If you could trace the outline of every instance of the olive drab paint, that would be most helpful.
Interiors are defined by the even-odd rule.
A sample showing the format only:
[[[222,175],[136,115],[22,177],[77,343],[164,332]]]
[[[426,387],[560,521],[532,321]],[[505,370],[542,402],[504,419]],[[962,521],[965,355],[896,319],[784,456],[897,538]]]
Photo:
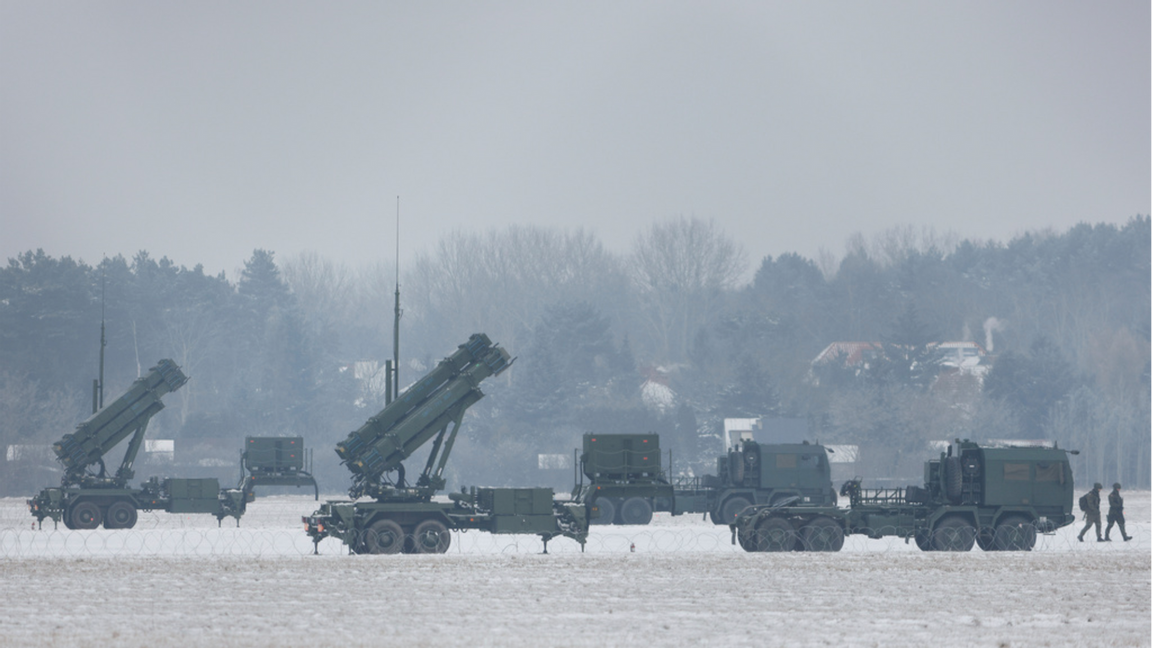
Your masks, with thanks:
[[[472,488],[450,493],[448,503],[432,499],[445,485],[443,472],[466,410],[485,396],[478,387],[483,380],[500,374],[514,363],[510,355],[483,334],[474,334],[451,354],[336,446],[336,453],[352,474],[351,500],[330,500],[303,521],[316,551],[324,537],[338,537],[354,553],[444,553],[451,544],[450,530],[476,529],[494,533],[537,533],[544,541],[545,552],[550,538],[565,535],[583,544],[587,536],[587,516],[584,504],[555,501],[551,488]],[[410,483],[402,462],[428,443],[432,444],[424,470]],[[366,496],[372,501],[355,501]]]
[[[890,489],[864,490],[857,479],[844,484],[840,494],[849,497],[849,508],[750,507],[732,523],[733,539],[747,551],[840,550],[845,535],[858,534],[874,538],[895,536],[914,541],[923,551],[968,551],[975,545],[986,551],[1029,551],[1034,546],[1037,533],[1050,533],[1075,521],[1072,510],[1074,486],[1068,454],[1076,452],[1054,447],[989,447],[959,439],[937,458],[926,462],[924,485]]]

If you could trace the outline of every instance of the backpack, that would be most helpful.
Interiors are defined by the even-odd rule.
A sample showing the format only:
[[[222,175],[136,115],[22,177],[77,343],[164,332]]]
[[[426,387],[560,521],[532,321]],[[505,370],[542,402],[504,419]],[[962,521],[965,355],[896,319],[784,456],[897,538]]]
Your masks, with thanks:
[[[1088,494],[1083,494],[1079,499],[1079,507],[1082,512],[1086,512],[1089,511],[1088,500]]]

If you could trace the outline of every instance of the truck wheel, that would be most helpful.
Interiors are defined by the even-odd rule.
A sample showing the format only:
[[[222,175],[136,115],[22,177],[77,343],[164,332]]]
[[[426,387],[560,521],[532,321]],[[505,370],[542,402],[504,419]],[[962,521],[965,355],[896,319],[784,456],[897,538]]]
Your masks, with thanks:
[[[988,552],[997,550],[995,543],[995,531],[987,527],[983,527],[977,532],[976,539],[977,546],[982,550]]]
[[[922,551],[933,551],[931,535],[927,532],[923,531],[916,531],[914,534],[914,540],[918,548]]]
[[[88,501],[81,501],[73,506],[69,514],[73,528],[86,530],[97,528],[103,522],[103,517],[100,509],[95,503]]]
[[[377,520],[364,531],[363,544],[363,553],[376,554],[393,554],[400,553],[404,546],[405,537],[402,529],[399,524],[392,520]]]
[[[938,551],[946,551],[961,552],[970,551],[975,543],[976,530],[974,526],[964,518],[953,516],[944,519],[938,523],[932,533],[932,547]]]
[[[106,529],[128,529],[134,527],[138,518],[136,507],[127,501],[116,501],[108,508],[105,516],[104,525]]]
[[[616,516],[616,506],[611,498],[599,498],[594,502],[594,506],[598,507],[599,511],[599,516],[591,519],[591,523],[601,525],[614,524]]]
[[[797,545],[798,540],[796,532],[793,526],[788,520],[778,517],[769,517],[757,523],[754,540],[759,551],[772,552],[792,551]]]
[[[1029,551],[1034,547],[1036,539],[1036,529],[1031,521],[1022,516],[1007,516],[996,526],[994,540],[995,550],[1004,551]]]
[[[958,456],[946,457],[944,464],[946,497],[954,504],[959,504],[961,499],[962,491],[962,480],[963,480],[961,459]]]
[[[621,523],[627,525],[646,525],[652,520],[652,508],[647,501],[639,497],[631,497],[624,501],[620,508],[620,513]]]
[[[800,530],[801,545],[806,551],[837,552],[843,547],[844,539],[843,529],[832,519],[824,516],[819,516],[803,526]]]
[[[722,524],[732,524],[736,519],[740,512],[752,504],[745,498],[740,496],[736,496],[725,501],[721,508]]]
[[[737,529],[737,539],[740,547],[747,552],[756,552],[760,550],[756,537],[756,532],[752,526],[746,526]]]
[[[436,553],[445,553],[450,546],[451,538],[450,532],[444,524],[437,520],[426,520],[416,525],[414,533],[413,552],[429,554]]]

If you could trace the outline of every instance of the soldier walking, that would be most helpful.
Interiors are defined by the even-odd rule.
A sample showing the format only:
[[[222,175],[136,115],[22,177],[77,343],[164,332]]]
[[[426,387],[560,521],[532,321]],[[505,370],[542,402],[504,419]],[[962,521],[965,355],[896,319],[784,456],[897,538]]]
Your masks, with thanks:
[[[1082,508],[1085,512],[1085,525],[1078,536],[1078,540],[1082,543],[1085,534],[1094,523],[1098,542],[1103,542],[1105,541],[1101,534],[1100,499],[1100,493],[1103,487],[1101,483],[1095,483],[1093,489],[1086,494],[1082,501]]]
[[[1110,531],[1114,524],[1118,526],[1124,541],[1132,540],[1132,537],[1126,534],[1125,525],[1125,519],[1123,513],[1123,497],[1120,495],[1121,483],[1114,483],[1112,492],[1108,495],[1109,511],[1107,518],[1107,525],[1104,536],[1105,541],[1110,541],[1109,535]]]

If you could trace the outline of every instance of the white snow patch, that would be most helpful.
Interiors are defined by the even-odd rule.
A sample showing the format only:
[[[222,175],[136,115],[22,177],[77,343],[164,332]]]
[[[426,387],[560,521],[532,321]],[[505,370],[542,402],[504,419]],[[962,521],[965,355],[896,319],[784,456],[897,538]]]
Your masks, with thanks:
[[[728,530],[695,517],[657,514],[649,527],[594,527],[585,553],[570,539],[553,539],[547,556],[534,536],[495,536],[479,532],[455,533],[448,554],[427,556],[349,556],[338,541],[325,541],[316,557],[299,521],[318,504],[302,495],[257,498],[237,529],[230,520],[220,529],[212,516],[143,513],[135,530],[112,531],[34,531],[23,499],[0,499],[0,646],[294,646],[298,645],[561,646],[934,646],[945,648],[976,645],[1024,647],[1054,645],[1148,646],[1152,595],[1149,493],[1125,492],[1132,542],[1078,543],[1079,523],[1039,539],[1037,550],[1027,553],[923,553],[899,540],[850,537],[841,553],[748,554],[732,546]]]

